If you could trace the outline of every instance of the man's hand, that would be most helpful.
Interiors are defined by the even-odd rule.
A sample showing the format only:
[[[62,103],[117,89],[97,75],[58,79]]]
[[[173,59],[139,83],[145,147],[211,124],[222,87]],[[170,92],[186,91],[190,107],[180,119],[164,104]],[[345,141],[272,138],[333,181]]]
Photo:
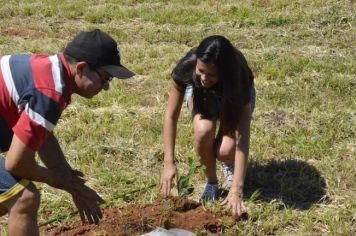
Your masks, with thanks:
[[[178,173],[177,168],[175,164],[171,164],[169,165],[165,165],[164,168],[163,172],[161,176],[160,186],[161,190],[161,194],[165,197],[169,196],[172,186],[172,182],[174,178],[177,183],[178,177]]]
[[[73,200],[79,211],[83,224],[87,220],[88,222],[97,224],[102,217],[102,213],[99,207],[99,205],[105,201],[93,190],[85,185],[85,181],[83,173],[77,170],[73,170],[68,163],[56,138],[53,134],[50,133],[45,143],[40,147],[39,154],[41,159],[48,168],[49,175],[50,177],[46,179],[46,183],[53,187],[64,190],[72,194]]]
[[[50,178],[47,179],[46,183],[51,186],[55,188],[64,190],[72,194],[79,188],[80,188],[84,185],[85,181],[85,179],[83,179],[84,174],[78,170],[74,170],[66,168],[61,168],[60,166],[55,169],[48,170],[50,171]]]
[[[94,224],[98,224],[99,220],[102,218],[102,214],[101,210],[99,206],[100,204],[104,203],[104,200],[92,189],[84,185],[83,184],[82,188],[72,194],[72,197],[75,204],[79,211],[82,222],[85,223],[87,218],[87,221],[91,224],[96,223]]]
[[[226,205],[226,210],[229,211],[231,210],[232,212],[232,216],[233,216],[239,219],[243,214],[247,212],[247,209],[243,201],[243,195],[242,190],[236,190],[235,188],[231,188],[227,197],[226,198],[220,205]]]
[[[83,223],[88,222],[91,224],[97,224],[102,217],[102,213],[99,206],[101,204],[105,201],[92,189],[85,185],[85,181],[83,178],[83,173],[77,170],[73,170],[66,168],[62,168],[58,167],[56,170],[52,170],[52,177],[48,184],[53,187],[64,190],[68,192],[72,195],[73,200],[80,214],[81,219]]]

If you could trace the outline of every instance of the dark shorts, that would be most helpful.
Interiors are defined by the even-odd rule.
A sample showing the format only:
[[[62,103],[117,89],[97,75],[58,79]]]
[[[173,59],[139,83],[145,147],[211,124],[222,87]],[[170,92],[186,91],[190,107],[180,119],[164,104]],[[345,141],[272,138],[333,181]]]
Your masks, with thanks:
[[[209,105],[211,109],[211,113],[214,114],[212,118],[215,120],[219,118],[218,115],[221,108],[221,102],[217,99],[219,98],[212,98],[210,102],[209,101]],[[251,119],[255,108],[256,94],[254,83],[252,85],[250,97],[251,115]],[[186,88],[184,97],[186,102],[186,105],[189,112],[189,106],[188,106],[192,97],[193,91],[192,85],[188,85]],[[193,118],[196,113],[193,111],[192,112],[192,116]]]
[[[12,140],[13,134],[13,133],[12,129],[8,127],[7,123],[5,121],[1,116],[0,118],[0,132],[1,136],[0,141],[0,153],[3,152],[7,151],[9,148]]]
[[[7,171],[5,169],[5,158],[0,155],[0,204],[10,199],[26,188],[29,185],[30,181],[28,180],[19,178],[14,176]]]

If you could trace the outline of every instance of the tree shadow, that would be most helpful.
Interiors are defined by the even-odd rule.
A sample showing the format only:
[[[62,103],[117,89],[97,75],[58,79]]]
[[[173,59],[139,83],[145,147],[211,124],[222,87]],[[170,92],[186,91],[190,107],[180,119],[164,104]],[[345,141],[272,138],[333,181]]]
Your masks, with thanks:
[[[266,165],[261,164],[256,161],[250,161],[247,170],[244,193],[247,199],[251,197],[253,193],[257,190],[260,192],[258,199],[264,201],[270,201],[274,199],[280,199],[286,206],[302,210],[309,209],[312,205],[326,200],[326,185],[325,181],[321,176],[319,171],[313,166],[304,161],[289,159],[284,160],[270,160]]]

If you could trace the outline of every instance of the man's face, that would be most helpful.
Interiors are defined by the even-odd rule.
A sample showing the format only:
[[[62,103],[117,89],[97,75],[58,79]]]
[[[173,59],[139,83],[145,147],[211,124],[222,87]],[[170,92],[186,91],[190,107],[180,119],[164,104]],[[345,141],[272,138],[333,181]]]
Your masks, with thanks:
[[[79,95],[86,98],[91,98],[98,94],[102,89],[107,90],[109,89],[109,83],[112,77],[106,72],[99,68],[95,69],[90,67],[87,63],[83,62],[79,62],[83,64],[79,65],[79,63],[76,66],[76,70],[77,72],[75,76],[76,92]]]

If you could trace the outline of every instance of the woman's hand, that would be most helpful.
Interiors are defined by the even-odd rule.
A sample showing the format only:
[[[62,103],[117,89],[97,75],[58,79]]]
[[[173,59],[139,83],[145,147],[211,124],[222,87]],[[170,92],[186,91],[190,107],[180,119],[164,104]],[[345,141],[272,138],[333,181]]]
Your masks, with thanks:
[[[170,165],[165,165],[164,168],[163,172],[161,176],[160,186],[161,190],[161,194],[165,197],[169,196],[172,186],[172,182],[174,178],[176,183],[178,179],[178,173],[177,168],[175,164],[168,164]]]
[[[244,204],[243,199],[243,191],[240,189],[234,188],[230,188],[230,190],[228,195],[226,198],[220,205],[226,205],[226,210],[229,211],[231,210],[232,212],[232,216],[239,218],[245,213],[247,212],[247,208]]]

